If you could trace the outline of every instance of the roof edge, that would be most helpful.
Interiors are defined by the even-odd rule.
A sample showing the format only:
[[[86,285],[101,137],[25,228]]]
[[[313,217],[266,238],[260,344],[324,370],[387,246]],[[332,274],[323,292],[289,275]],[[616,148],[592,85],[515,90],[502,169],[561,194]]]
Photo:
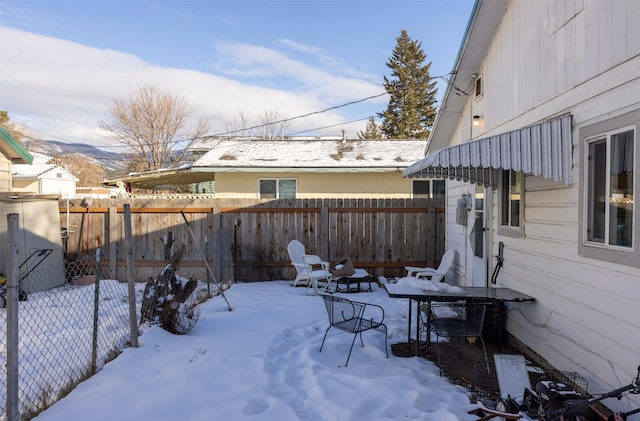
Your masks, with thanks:
[[[35,158],[30,154],[28,150],[12,137],[4,128],[0,126],[0,139],[18,156],[10,156],[11,160],[18,159],[24,161],[24,163],[31,164]],[[6,153],[6,148],[2,147],[2,151]]]

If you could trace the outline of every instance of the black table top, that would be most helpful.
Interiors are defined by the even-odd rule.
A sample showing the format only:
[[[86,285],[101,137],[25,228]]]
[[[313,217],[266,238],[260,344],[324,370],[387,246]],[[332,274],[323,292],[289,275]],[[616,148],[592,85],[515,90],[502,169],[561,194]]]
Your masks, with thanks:
[[[459,287],[461,292],[451,292],[424,290],[411,286],[399,284],[386,284],[385,287],[390,298],[406,298],[418,301],[445,301],[466,300],[483,301],[481,300],[493,301],[512,302],[535,301],[534,297],[519,292],[506,287]]]

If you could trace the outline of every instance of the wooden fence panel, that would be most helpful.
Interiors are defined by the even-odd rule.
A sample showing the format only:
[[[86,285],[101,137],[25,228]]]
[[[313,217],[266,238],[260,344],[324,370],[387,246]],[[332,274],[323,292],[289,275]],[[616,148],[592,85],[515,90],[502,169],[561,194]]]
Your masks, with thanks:
[[[68,260],[92,262],[97,248],[102,250],[103,273],[118,279],[126,279],[123,204],[128,202],[131,207],[134,241],[135,280],[144,281],[151,276],[155,277],[164,265],[164,243],[172,235],[175,245],[186,244],[186,251],[179,270],[184,277],[195,276],[203,280],[209,278],[203,256],[214,270],[216,278],[233,279],[241,281],[292,279],[295,275],[286,250],[288,242],[298,238],[306,247],[307,253],[320,255],[324,260],[334,261],[347,256],[374,275],[402,276],[404,264],[435,266],[444,252],[444,211],[440,202],[427,199],[305,199],[283,200],[181,199],[116,199],[94,200],[89,207],[80,207],[79,202],[61,203],[60,218],[62,227],[67,228],[66,253]],[[181,213],[185,215],[196,238],[191,237]]]

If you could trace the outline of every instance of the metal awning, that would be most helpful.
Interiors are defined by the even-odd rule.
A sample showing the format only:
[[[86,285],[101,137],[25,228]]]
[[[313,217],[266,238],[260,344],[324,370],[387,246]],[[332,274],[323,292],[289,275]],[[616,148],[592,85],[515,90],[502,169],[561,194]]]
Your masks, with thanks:
[[[561,182],[567,185],[572,185],[572,138],[571,115],[569,114],[545,122],[506,133],[444,148],[412,164],[403,173],[403,177],[425,177],[454,179],[479,184],[496,189],[500,170],[513,170]]]

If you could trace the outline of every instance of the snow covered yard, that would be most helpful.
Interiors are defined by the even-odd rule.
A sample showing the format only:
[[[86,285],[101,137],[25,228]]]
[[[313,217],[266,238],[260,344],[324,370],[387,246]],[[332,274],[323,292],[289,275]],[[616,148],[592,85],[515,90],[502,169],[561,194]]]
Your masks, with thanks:
[[[385,357],[383,333],[375,331],[364,332],[364,349],[356,342],[348,367],[343,367],[353,336],[334,329],[330,330],[322,352],[318,352],[328,321],[322,297],[307,294],[305,288],[292,288],[290,280],[234,284],[225,294],[234,309],[230,312],[221,296],[202,304],[198,324],[188,336],[173,335],[157,327],[146,329],[140,338],[140,349],[129,348],[95,375],[82,383],[66,397],[38,416],[37,421],[79,419],[104,420],[177,419],[200,420],[223,419],[305,420],[415,419],[440,421],[477,419],[466,412],[474,407],[465,389],[449,383],[432,363],[422,358]],[[406,341],[406,300],[392,299],[375,285],[372,293],[343,294],[347,298],[381,305],[385,310],[385,321],[389,330],[389,344]]]
[[[96,344],[95,362],[93,359],[95,285],[66,285],[46,291],[29,294],[27,301],[19,301],[18,320],[19,396],[21,412],[38,406],[42,400],[52,400],[72,382],[78,381],[89,373],[94,362],[98,369],[125,347],[130,338],[127,284],[112,280],[101,280],[100,287],[98,317],[98,327],[95,338]],[[6,344],[7,311],[0,309],[2,347],[0,362],[4,372],[0,384],[0,414],[6,415],[7,383]],[[138,284],[136,288],[137,302],[140,302],[144,284]]]

